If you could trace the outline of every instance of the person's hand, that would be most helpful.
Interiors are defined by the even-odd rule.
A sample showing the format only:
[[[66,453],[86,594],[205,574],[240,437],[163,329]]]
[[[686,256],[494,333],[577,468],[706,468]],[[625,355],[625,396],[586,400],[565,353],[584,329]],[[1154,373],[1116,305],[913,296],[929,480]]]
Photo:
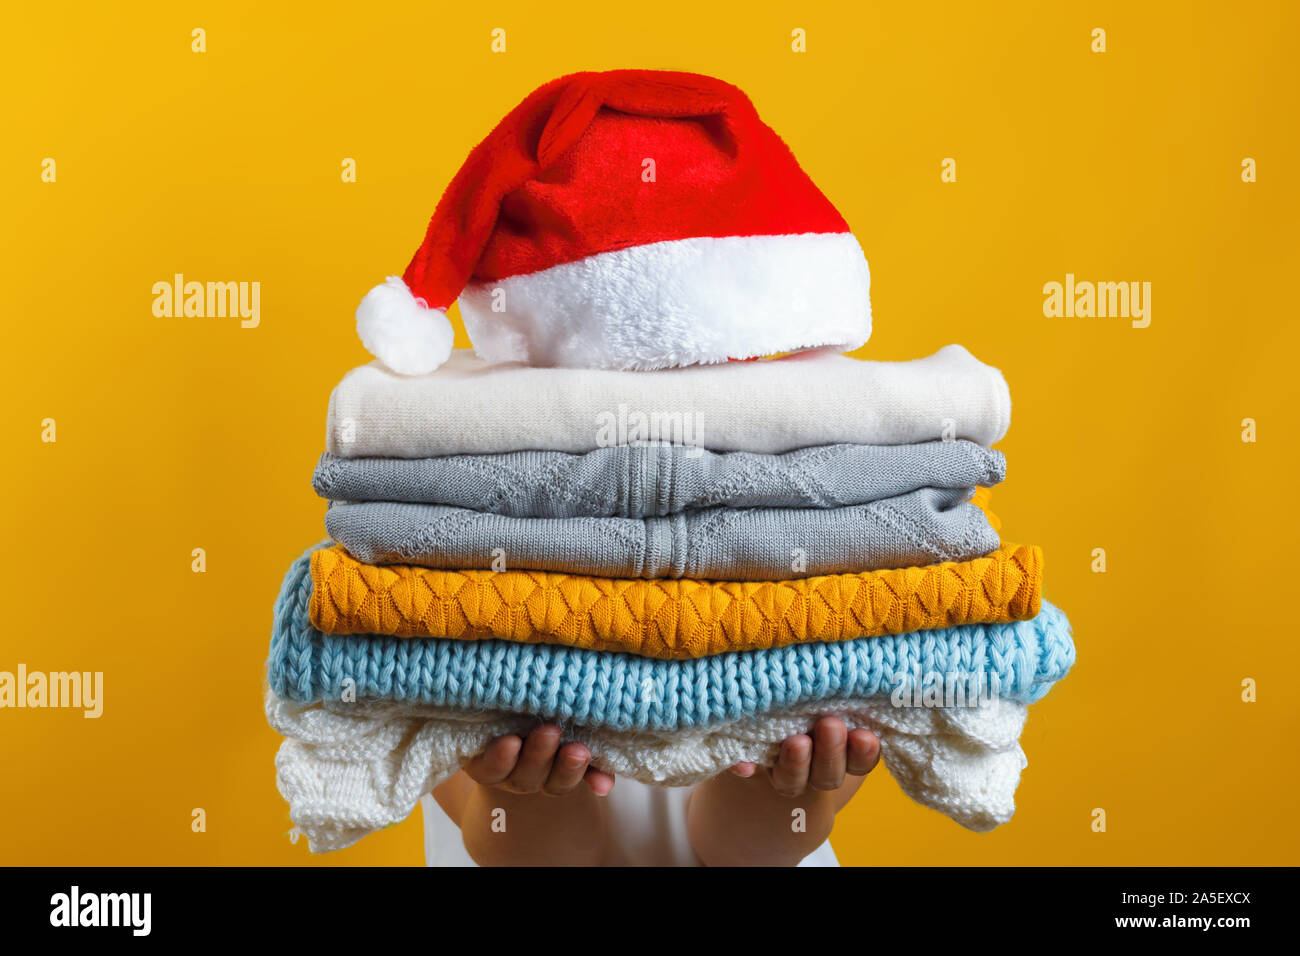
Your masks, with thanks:
[[[525,739],[513,734],[494,739],[482,753],[470,760],[463,768],[467,775],[478,784],[517,794],[543,793],[556,796],[570,793],[585,781],[597,796],[608,795],[614,784],[614,776],[590,766],[591,754],[586,746],[573,742],[561,745],[562,733],[558,726],[547,724],[532,730]]]
[[[767,770],[773,789],[784,797],[797,797],[809,788],[820,791],[837,790],[843,783],[846,775],[863,776],[871,772],[879,761],[880,747],[878,736],[866,728],[847,731],[842,719],[824,716],[815,725],[811,734],[792,735],[782,742],[777,762]],[[731,771],[741,777],[750,778],[759,770],[754,763],[744,762],[731,767]]]

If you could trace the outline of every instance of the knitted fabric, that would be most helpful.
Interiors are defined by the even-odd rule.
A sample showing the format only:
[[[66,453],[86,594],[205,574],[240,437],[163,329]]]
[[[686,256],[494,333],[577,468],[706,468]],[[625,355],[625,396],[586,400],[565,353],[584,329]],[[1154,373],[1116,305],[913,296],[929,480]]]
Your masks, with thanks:
[[[276,604],[268,664],[268,683],[278,696],[305,703],[353,694],[358,698],[479,710],[500,709],[613,729],[678,730],[831,698],[887,696],[901,689],[905,694],[943,682],[975,687],[980,694],[1031,702],[1043,696],[1074,662],[1074,648],[1065,614],[1045,601],[1035,619],[1010,624],[976,625],[833,643],[817,641],[774,649],[730,652],[699,659],[674,661],[516,641],[481,641],[326,635],[311,624],[307,608],[312,596],[310,551],[291,565]]]
[[[330,396],[326,450],[335,456],[415,458],[461,454],[487,454],[531,449],[583,453],[608,445],[657,440],[697,446],[711,450],[777,453],[829,443],[906,444],[952,437],[990,446],[1004,435],[1010,423],[1010,395],[1000,371],[979,362],[961,346],[950,345],[927,357],[907,362],[868,362],[820,350],[775,359],[645,372],[532,367],[515,364],[489,365],[465,350],[456,350],[446,364],[429,375],[402,376],[375,362],[348,372]]]
[[[564,738],[584,743],[593,754],[593,764],[613,774],[654,784],[692,786],[742,761],[771,766],[783,739],[806,731],[823,715],[841,717],[849,728],[871,728],[880,737],[882,761],[908,796],[975,831],[985,831],[1009,820],[1015,810],[1014,793],[1026,761],[1018,742],[1027,711],[1022,703],[993,699],[970,708],[897,708],[885,700],[833,699],[675,733],[625,732],[579,726],[565,726]],[[510,733],[525,734],[540,723],[533,717],[500,711],[469,713],[454,710],[370,702],[306,706],[267,693],[266,707],[269,724],[285,738],[276,759],[278,789],[290,805],[290,816],[316,853],[347,847],[373,831],[406,818],[418,801],[496,738]]]
[[[331,537],[363,564],[408,564],[441,569],[490,569],[498,556],[512,569],[625,578],[696,578],[737,581],[767,581],[961,561],[989,554],[999,546],[999,538],[979,508],[967,502],[972,490],[923,489],[867,504],[836,508],[708,508],[649,518],[516,518],[445,506],[387,502],[337,503],[326,513],[326,528]]]
[[[346,459],[323,453],[312,477],[313,487],[322,498],[355,502],[384,501],[442,505],[522,518],[622,517],[627,518],[658,517],[693,509],[720,506],[736,508],[833,508],[868,503],[926,488],[956,489],[994,485],[1006,477],[1003,454],[961,439],[894,446],[838,444],[807,448],[779,455],[710,452],[702,448],[664,442],[604,447],[582,454],[541,451],[523,451],[489,455],[456,455],[418,459],[368,458]]]
[[[310,623],[325,633],[537,642],[674,659],[811,642],[832,642],[968,624],[1029,620],[1040,611],[1042,556],[1038,547],[1007,545],[987,556],[964,562],[766,582],[609,578],[534,571],[446,571],[406,565],[384,566],[362,564],[338,546],[311,553]]]

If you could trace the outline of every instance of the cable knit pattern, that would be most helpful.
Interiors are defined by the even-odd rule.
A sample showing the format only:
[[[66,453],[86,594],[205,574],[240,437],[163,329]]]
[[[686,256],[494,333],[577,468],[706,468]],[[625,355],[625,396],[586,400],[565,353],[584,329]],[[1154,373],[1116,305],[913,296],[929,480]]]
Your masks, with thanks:
[[[1015,810],[1014,793],[1026,761],[1018,741],[1026,717],[1025,705],[995,698],[976,707],[896,708],[886,700],[830,699],[814,706],[802,705],[767,714],[674,733],[621,732],[578,726],[565,726],[565,739],[579,741],[591,749],[593,764],[616,775],[662,785],[691,786],[743,760],[771,766],[782,740],[793,734],[807,732],[821,715],[840,716],[849,728],[869,727],[880,737],[882,760],[907,795],[975,831],[985,831],[1009,820]],[[510,733],[524,734],[539,723],[535,717],[496,711],[474,713],[371,702],[305,706],[266,694],[267,720],[285,739],[277,755],[277,784],[293,819],[315,853],[344,848],[376,830],[405,819],[419,801],[495,738]]]
[[[269,685],[279,696],[306,703],[353,694],[358,698],[469,709],[501,709],[614,729],[673,730],[727,720],[834,697],[872,697],[929,685],[937,675],[979,688],[983,694],[1030,702],[1040,698],[1069,670],[1075,656],[1066,615],[1046,601],[1035,618],[1017,623],[967,626],[832,643],[817,641],[772,649],[725,653],[698,659],[674,661],[516,641],[477,641],[324,635],[311,624],[307,608],[312,596],[311,559],[311,550],[291,565],[276,605],[268,666]]]
[[[718,454],[700,447],[662,442],[602,447],[581,455],[550,451],[520,451],[486,455],[452,455],[419,459],[373,458],[346,459],[323,453],[313,476],[313,487],[322,498],[356,502],[382,501],[445,505],[519,518],[659,517],[687,510],[723,506],[735,508],[836,508],[872,502],[926,488],[957,489],[998,484],[1005,476],[1005,456],[969,441],[958,440],[899,445],[822,445],[777,455],[737,452]]]
[[[924,489],[862,505],[825,509],[715,507],[650,518],[517,518],[446,506],[385,502],[335,504],[326,514],[326,528],[331,537],[363,564],[408,564],[441,569],[489,569],[498,554],[513,569],[626,578],[698,578],[739,581],[770,581],[959,561],[987,555],[999,546],[999,538],[980,509],[968,502],[974,489]]]
[[[976,623],[995,623],[1034,618],[1041,603],[1042,555],[1037,547],[1006,545],[988,556],[963,562],[769,582],[730,582],[683,579],[636,580],[529,571],[445,571],[405,565],[381,566],[362,564],[338,546],[311,553],[310,622],[329,634],[384,634],[402,637],[448,637],[460,640],[497,639],[632,653],[645,657],[677,659],[811,642],[831,642]]]

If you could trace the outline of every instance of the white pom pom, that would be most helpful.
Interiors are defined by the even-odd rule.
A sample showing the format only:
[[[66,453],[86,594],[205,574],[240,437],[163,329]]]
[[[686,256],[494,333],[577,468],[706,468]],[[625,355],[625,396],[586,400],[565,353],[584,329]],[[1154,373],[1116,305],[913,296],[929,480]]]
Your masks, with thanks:
[[[367,350],[393,371],[406,375],[421,375],[432,371],[444,363],[450,355],[454,340],[454,332],[444,310],[430,308],[415,297],[400,277],[389,276],[384,283],[375,287],[363,298],[356,311],[357,334]]]

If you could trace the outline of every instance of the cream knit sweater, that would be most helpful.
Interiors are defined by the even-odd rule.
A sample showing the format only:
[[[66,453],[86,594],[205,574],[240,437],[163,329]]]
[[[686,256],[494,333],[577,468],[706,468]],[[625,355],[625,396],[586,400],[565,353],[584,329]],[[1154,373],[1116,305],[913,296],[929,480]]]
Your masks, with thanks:
[[[516,364],[487,364],[467,350],[455,350],[448,362],[430,375],[405,377],[374,363],[349,371],[331,395],[327,431],[327,451],[334,456],[411,458],[537,450],[583,453],[603,446],[650,440],[697,446],[710,450],[779,453],[810,446],[844,443],[893,445],[951,438],[990,446],[1004,435],[1010,423],[1010,395],[1002,375],[958,345],[950,345],[925,358],[903,362],[861,361],[828,351],[805,352],[774,360],[690,367],[649,372],[530,367]]]
[[[1003,699],[988,700],[977,707],[897,708],[886,698],[823,701],[765,715],[670,734],[566,728],[566,737],[588,745],[596,765],[609,772],[649,783],[676,786],[693,785],[743,760],[770,766],[783,739],[808,730],[823,715],[841,716],[849,728],[867,727],[879,734],[883,761],[906,794],[971,829],[983,832],[1009,820],[1015,810],[1014,795],[1026,759],[1018,743],[1027,712],[1023,704]],[[538,724],[535,718],[496,711],[474,714],[458,710],[369,702],[300,705],[267,692],[266,707],[269,724],[285,738],[276,757],[278,788],[290,805],[291,817],[315,853],[347,847],[374,831],[405,818],[421,799],[499,735],[525,732]]]

